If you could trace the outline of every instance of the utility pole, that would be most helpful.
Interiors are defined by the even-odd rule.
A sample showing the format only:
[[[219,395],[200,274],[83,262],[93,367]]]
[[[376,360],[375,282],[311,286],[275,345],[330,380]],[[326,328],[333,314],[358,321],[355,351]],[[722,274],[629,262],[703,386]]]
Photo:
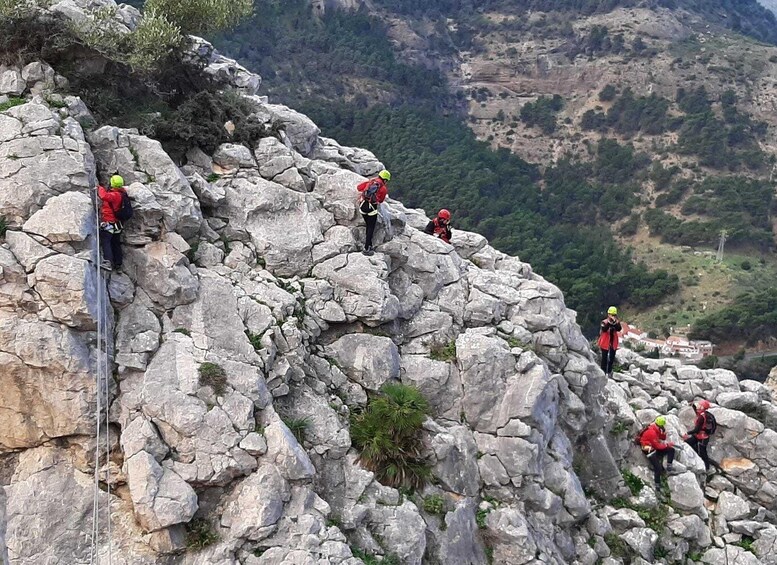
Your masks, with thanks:
[[[725,243],[727,238],[727,232],[725,229],[720,232],[720,239],[716,257],[716,261],[720,264],[723,260]]]

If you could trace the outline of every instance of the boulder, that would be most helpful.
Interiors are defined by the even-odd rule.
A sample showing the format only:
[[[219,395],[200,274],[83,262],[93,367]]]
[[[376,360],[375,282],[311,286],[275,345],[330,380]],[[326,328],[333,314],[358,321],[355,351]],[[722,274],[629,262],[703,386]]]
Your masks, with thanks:
[[[33,287],[40,297],[42,310],[40,314],[42,319],[57,321],[73,328],[84,330],[96,329],[98,285],[103,285],[103,281],[98,278],[96,269],[85,260],[61,254],[40,259],[29,278],[31,287]]]
[[[395,319],[399,312],[399,300],[392,293],[388,283],[388,268],[385,261],[378,256],[368,257],[360,253],[351,253],[331,258],[315,266],[312,272],[312,276],[328,281],[333,288],[334,299],[342,308],[349,322],[360,320],[373,327]]]
[[[377,391],[386,381],[399,379],[400,370],[400,360],[397,347],[390,338],[366,334],[347,334],[328,346],[327,352],[349,378],[368,390]]]
[[[129,487],[135,514],[142,527],[150,533],[175,524],[189,522],[197,510],[197,497],[193,489],[179,476],[169,468],[163,468],[148,452],[140,451],[127,460],[126,464]]]
[[[745,500],[733,493],[725,491],[718,496],[716,508],[716,513],[724,518],[728,522],[739,520],[750,517],[751,513],[750,505]]]
[[[191,272],[188,267],[188,260],[169,243],[159,241],[148,244],[143,249],[127,248],[124,269],[134,282],[146,291],[151,300],[167,311],[178,306],[191,303],[197,298],[199,291],[199,281]]]
[[[93,204],[88,195],[78,192],[69,192],[49,199],[43,208],[31,216],[23,226],[24,231],[44,237],[49,243],[77,243],[85,241],[89,236],[96,233],[96,217]]]

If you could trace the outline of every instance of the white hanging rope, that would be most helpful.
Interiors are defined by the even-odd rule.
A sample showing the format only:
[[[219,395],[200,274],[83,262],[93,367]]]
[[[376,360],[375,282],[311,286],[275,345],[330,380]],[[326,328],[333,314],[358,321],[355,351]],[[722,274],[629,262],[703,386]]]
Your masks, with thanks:
[[[108,411],[109,407],[110,389],[108,377],[108,338],[105,325],[107,320],[106,311],[106,303],[104,293],[104,281],[102,275],[102,259],[100,236],[100,227],[99,200],[95,195],[96,241],[95,262],[97,291],[97,321],[96,372],[96,415],[95,419],[96,433],[94,464],[95,468],[94,474],[92,535],[90,553],[90,565],[99,565],[100,559],[99,553],[100,531],[100,490],[99,483],[101,439],[101,427],[103,405],[101,396],[105,394],[105,467],[108,474],[106,482],[108,487],[107,529],[108,557],[108,564],[112,565],[112,531],[110,469],[110,437]]]

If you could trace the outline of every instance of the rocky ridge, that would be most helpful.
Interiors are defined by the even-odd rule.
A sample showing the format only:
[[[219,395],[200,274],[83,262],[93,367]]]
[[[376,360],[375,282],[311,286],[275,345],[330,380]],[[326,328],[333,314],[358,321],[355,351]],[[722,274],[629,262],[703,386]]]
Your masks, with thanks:
[[[0,546],[12,564],[90,562],[97,388],[98,322],[116,337],[107,353],[115,370],[101,425],[113,438],[110,461],[99,461],[99,503],[113,514],[111,545],[102,529],[97,554],[120,563],[255,564],[364,562],[355,553],[408,563],[617,563],[674,562],[693,555],[707,563],[768,561],[776,534],[774,511],[776,437],[770,391],[756,383],[739,383],[734,375],[621,355],[631,366],[607,382],[560,291],[519,260],[496,251],[478,234],[457,231],[452,247],[422,233],[426,215],[389,200],[373,258],[360,254],[362,232],[353,186],[383,167],[374,155],[326,140],[308,117],[255,95],[261,81],[199,40],[193,52],[209,75],[240,89],[272,132],[253,147],[225,143],[212,156],[192,147],[180,168],[157,142],[133,131],[95,123],[85,106],[44,62],[2,70],[0,94],[26,97],[25,102],[0,113],[0,213],[10,224],[0,251],[0,340],[2,407],[0,411]],[[418,387],[434,408],[423,432],[434,479],[421,493],[409,493],[384,486],[358,464],[349,434],[349,415],[365,406],[370,395],[392,379]],[[634,452],[623,430],[667,411],[674,433],[687,418],[687,403],[701,394],[714,401],[721,430],[711,454],[725,472],[705,482],[700,461],[687,448],[679,461],[689,470],[669,480],[674,506],[660,527],[636,509],[661,507],[648,486],[630,498],[620,469],[648,479],[641,454]],[[115,172],[125,177],[136,211],[125,232],[125,269],[105,276],[95,270],[96,230],[93,189],[98,179]],[[431,513],[424,502],[430,495],[442,498],[443,510]],[[292,434],[289,423],[307,419],[304,434]],[[80,3],[68,2],[68,18],[86,9]],[[110,297],[111,307],[98,311],[98,294]],[[758,559],[738,545],[750,538]],[[440,357],[441,346],[456,354]]]

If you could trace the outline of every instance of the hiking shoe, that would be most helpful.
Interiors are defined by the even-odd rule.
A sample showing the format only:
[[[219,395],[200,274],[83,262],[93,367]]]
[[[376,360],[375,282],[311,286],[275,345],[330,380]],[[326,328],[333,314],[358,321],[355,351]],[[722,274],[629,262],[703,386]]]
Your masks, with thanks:
[[[363,251],[363,254],[366,256],[373,256],[375,253],[373,249],[372,248],[368,248]]]
[[[669,464],[666,469],[667,473],[672,474],[674,474],[675,470],[675,468],[673,464]]]
[[[106,260],[105,260],[100,263],[100,269],[106,271],[112,271],[113,267],[110,261]]]

